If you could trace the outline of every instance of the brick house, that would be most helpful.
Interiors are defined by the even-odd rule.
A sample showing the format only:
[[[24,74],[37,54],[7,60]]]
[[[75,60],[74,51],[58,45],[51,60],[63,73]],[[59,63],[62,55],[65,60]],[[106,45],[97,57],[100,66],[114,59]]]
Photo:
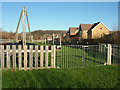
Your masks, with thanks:
[[[94,24],[80,24],[79,29],[79,31],[81,39],[88,39],[88,33],[87,33],[91,28]]]
[[[80,24],[79,27],[70,27],[67,33],[67,36],[68,34],[71,41],[76,41],[87,40],[100,38],[105,35],[108,35],[110,30],[101,22],[96,22],[98,23],[90,24]]]
[[[99,23],[95,23],[87,32],[87,38],[90,39],[95,39],[100,38],[105,35],[108,35],[110,30],[101,22],[97,22]]]

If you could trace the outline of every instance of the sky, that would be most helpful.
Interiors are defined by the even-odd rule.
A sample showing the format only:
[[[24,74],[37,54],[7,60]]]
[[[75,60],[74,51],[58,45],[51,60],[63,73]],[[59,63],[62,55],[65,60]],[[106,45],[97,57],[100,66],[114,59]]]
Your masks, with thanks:
[[[81,23],[84,24],[91,24],[102,21],[111,31],[118,26],[118,2],[20,2],[2,2],[2,25],[3,31],[15,32],[22,9],[23,6],[26,6],[26,8],[28,15],[31,31],[40,30],[68,30],[70,26],[71,27],[78,27]],[[20,26],[18,30],[19,34],[22,30],[22,22],[21,20]],[[27,31],[28,33],[28,28]]]

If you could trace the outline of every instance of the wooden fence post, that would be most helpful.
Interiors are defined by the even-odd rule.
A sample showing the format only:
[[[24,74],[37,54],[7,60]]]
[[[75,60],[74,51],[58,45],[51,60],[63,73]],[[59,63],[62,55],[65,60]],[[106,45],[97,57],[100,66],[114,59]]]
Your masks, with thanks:
[[[26,72],[27,68],[27,45],[24,45],[24,69]]]
[[[10,69],[10,45],[8,45],[6,46],[7,50],[6,49],[7,52],[7,68]]]
[[[42,70],[43,66],[43,55],[44,57],[43,50],[43,46],[40,46],[40,67]]]
[[[12,55],[13,53],[12,58],[13,67],[15,70],[16,66],[16,45],[12,45],[12,53],[13,51]]]
[[[35,45],[35,68],[38,68],[38,47],[39,46]]]
[[[33,46],[31,44],[30,46],[29,59],[30,59],[29,62],[30,70],[32,70],[33,66]]]
[[[45,43],[46,45],[46,41],[47,41],[45,37]]]
[[[54,68],[54,46],[51,46],[51,68]]]
[[[18,45],[18,62],[19,70],[21,70],[21,63],[22,65],[21,60],[21,45]]]
[[[111,57],[112,51],[111,44],[108,44],[108,48],[107,55],[107,64],[110,65],[111,65]]]
[[[1,45],[1,70],[5,69],[4,68],[4,45]]]
[[[54,67],[52,68],[55,68],[55,58],[56,54],[55,56],[56,52],[56,45],[54,45]]]
[[[2,70],[2,45],[0,45],[0,70]]]
[[[47,69],[48,65],[48,46],[46,46],[45,49],[45,66]]]

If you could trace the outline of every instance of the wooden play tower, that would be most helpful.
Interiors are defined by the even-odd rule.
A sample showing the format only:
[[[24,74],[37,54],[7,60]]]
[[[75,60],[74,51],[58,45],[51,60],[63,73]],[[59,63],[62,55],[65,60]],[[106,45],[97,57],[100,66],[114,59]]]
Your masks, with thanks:
[[[15,40],[17,43],[18,39],[18,30],[21,19],[21,17],[23,22],[22,25],[22,38],[21,36],[22,41],[21,39],[22,42],[23,48],[25,44],[26,46],[26,20],[27,18],[27,22],[29,31],[29,35],[30,39],[29,37],[30,41],[31,41],[31,35],[29,22],[27,13],[26,9],[27,8],[23,6],[23,8],[21,12],[20,16],[16,30],[15,36]]]

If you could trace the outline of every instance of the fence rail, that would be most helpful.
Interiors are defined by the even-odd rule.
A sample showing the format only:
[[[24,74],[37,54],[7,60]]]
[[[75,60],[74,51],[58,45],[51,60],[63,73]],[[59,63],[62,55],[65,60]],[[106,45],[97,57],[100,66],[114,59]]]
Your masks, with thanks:
[[[21,44],[20,46],[19,44],[17,49],[16,45],[12,45],[12,49],[10,49],[10,45],[6,45],[6,48],[3,47],[5,47],[4,45],[0,45],[0,51],[1,55],[0,53],[1,57],[0,55],[1,70],[6,69],[14,68],[13,69],[19,68],[19,70],[24,69],[24,70],[31,69],[36,69],[51,68],[55,68],[54,62],[55,62],[54,56],[55,56],[54,46],[41,46],[35,45],[35,50],[32,49],[34,49],[32,44],[31,46],[30,44],[29,48],[26,44],[24,47],[24,48],[23,50]]]

